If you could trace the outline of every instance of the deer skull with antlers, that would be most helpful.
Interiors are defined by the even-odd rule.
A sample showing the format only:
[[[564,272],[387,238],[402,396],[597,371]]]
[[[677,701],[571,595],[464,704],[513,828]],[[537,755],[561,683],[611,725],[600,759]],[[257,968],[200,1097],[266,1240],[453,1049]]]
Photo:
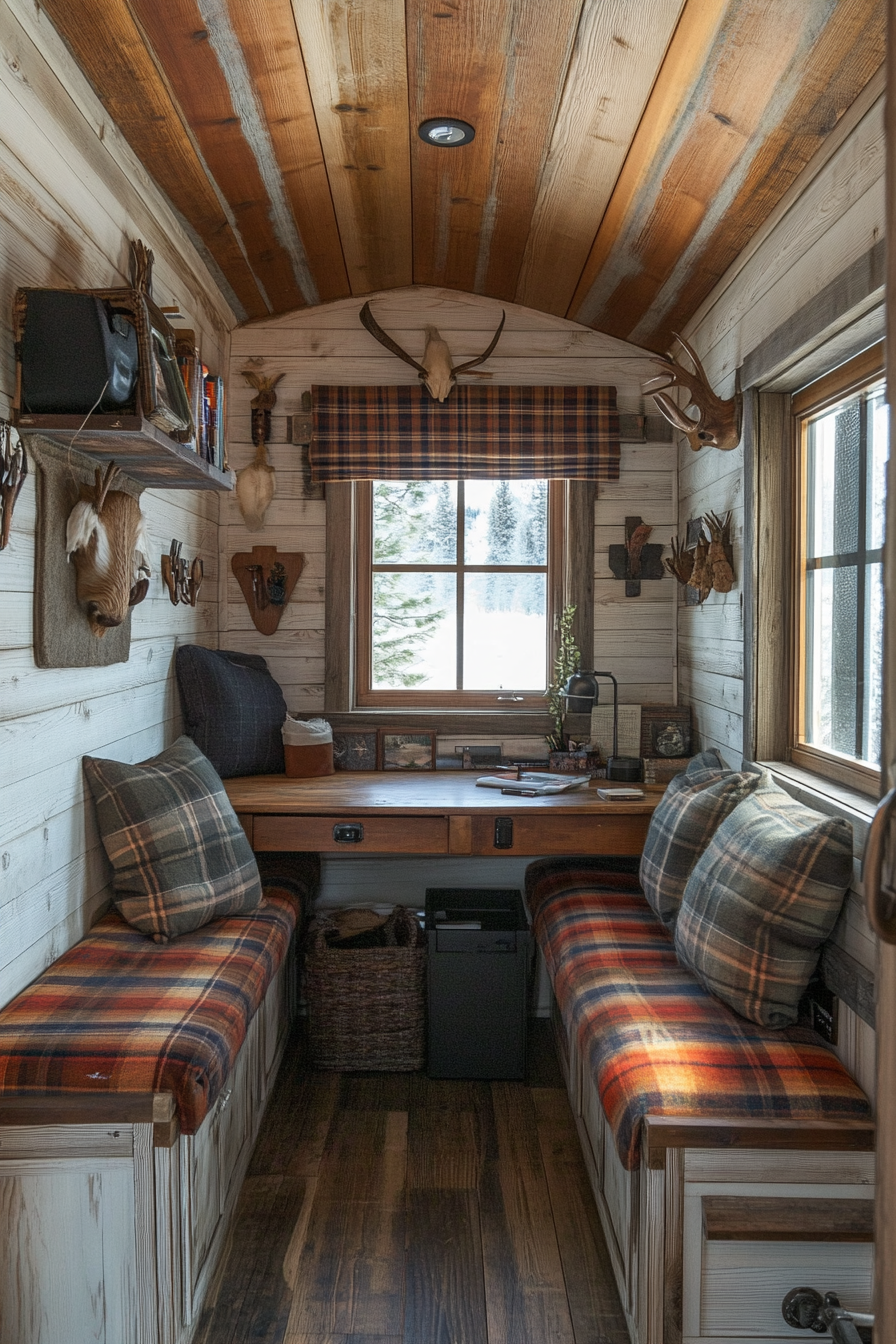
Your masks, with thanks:
[[[436,400],[443,403],[456,383],[457,374],[471,371],[486,360],[494,350],[502,331],[507,316],[503,311],[500,323],[490,343],[484,352],[473,359],[459,365],[453,365],[448,347],[435,328],[430,326],[425,328],[427,340],[421,362],[415,359],[405,351],[386,333],[379,327],[372,314],[369,302],[365,302],[359,314],[361,323],[380,343],[416,370],[430,394]],[[479,377],[490,377],[488,373],[479,373]]]
[[[96,469],[94,487],[81,485],[79,499],[68,518],[66,534],[67,557],[74,560],[77,575],[76,590],[78,601],[86,604],[87,617],[93,634],[101,638],[108,628],[119,626],[124,620],[130,608],[142,601],[148,593],[150,571],[148,563],[149,548],[144,519],[137,500],[126,492],[109,489],[120,473],[114,462],[109,464],[104,476]]]
[[[693,365],[693,373],[676,360],[670,349],[667,360],[657,360],[662,372],[642,384],[642,393],[653,396],[658,409],[672,425],[686,435],[692,449],[696,451],[705,446],[713,446],[725,451],[737,448],[741,438],[742,397],[738,386],[734,398],[726,400],[717,396],[710,387],[707,376],[694,350],[682,337],[675,335],[675,342],[685,351]],[[677,405],[664,389],[681,386],[688,394],[688,400],[683,408]],[[697,418],[686,413],[691,406],[697,407]]]

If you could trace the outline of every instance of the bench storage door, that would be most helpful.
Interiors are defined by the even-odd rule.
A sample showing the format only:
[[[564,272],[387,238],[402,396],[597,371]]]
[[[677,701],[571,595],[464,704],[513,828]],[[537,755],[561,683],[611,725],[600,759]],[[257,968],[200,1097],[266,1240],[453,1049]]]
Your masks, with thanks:
[[[253,1134],[253,1117],[256,1113],[260,1051],[264,1010],[263,1006],[254,1018],[226,1085],[211,1112],[195,1134],[181,1138],[182,1167],[181,1177],[185,1203],[182,1230],[185,1273],[185,1318],[191,1321],[206,1287],[207,1270],[217,1257],[217,1239],[224,1229],[225,1219],[248,1160]]]
[[[747,1344],[782,1344],[803,1335],[785,1324],[780,1307],[785,1294],[797,1285],[818,1283],[840,1295],[843,1302],[859,1310],[870,1310],[874,1247],[869,1240],[833,1239],[855,1201],[874,1199],[874,1155],[869,1153],[742,1151],[703,1150],[686,1152],[684,1182],[682,1344],[698,1344],[705,1340]],[[818,1201],[818,1214],[783,1232],[778,1225],[808,1200]],[[840,1201],[845,1212],[841,1218],[837,1206]]]

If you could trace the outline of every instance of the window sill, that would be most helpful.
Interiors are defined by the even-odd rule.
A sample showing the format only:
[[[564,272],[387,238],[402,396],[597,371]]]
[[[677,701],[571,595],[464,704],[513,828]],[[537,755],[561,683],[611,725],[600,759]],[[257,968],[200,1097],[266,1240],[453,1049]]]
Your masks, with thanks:
[[[856,843],[856,853],[862,854],[868,827],[878,804],[876,799],[822,776],[785,762],[760,761],[756,763],[769,770],[777,784],[809,806],[828,815],[842,816],[853,824]]]

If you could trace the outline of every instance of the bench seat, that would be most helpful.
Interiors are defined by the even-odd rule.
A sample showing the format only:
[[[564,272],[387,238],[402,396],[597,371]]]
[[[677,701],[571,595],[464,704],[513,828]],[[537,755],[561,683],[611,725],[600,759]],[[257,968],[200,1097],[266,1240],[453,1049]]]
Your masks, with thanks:
[[[128,926],[116,912],[103,916],[91,931],[0,1012],[0,1098],[79,1096],[100,1093],[172,1093],[182,1134],[194,1134],[219,1097],[247,1034],[248,1027],[283,961],[302,909],[303,884],[282,877],[266,881],[264,903],[252,915],[218,920],[161,946]]]
[[[670,933],[647,906],[634,872],[611,872],[589,860],[546,860],[529,867],[526,886],[537,940],[542,948],[562,1020],[594,1082],[623,1167],[631,1171],[639,1166],[644,1117],[694,1117],[766,1122],[871,1120],[871,1109],[865,1094],[815,1033],[798,1027],[777,1031],[756,1026],[713,997],[677,961]]]

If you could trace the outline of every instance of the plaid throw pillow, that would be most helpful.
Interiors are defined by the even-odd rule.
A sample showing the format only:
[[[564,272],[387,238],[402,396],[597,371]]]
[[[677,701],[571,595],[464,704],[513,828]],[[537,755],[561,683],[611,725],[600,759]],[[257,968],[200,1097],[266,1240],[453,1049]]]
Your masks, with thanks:
[[[269,671],[264,657],[225,650],[214,650],[196,645],[181,645],[175,652],[175,666],[185,731],[208,758],[221,778],[285,772],[284,753],[281,730],[287,713],[287,707],[281,688]]]
[[[708,770],[719,771],[727,769],[726,765],[717,749],[710,748],[691,758],[686,769],[685,773],[691,775],[700,770]]]
[[[255,857],[214,768],[188,737],[182,737],[159,756],[135,765],[86,756],[82,764],[95,801],[100,834],[114,870],[115,905],[127,923],[161,943],[216,919],[249,912],[261,904],[261,885]]]
[[[720,826],[687,882],[675,933],[675,948],[681,962],[694,972],[704,987],[745,1017],[764,1026],[780,1028],[797,1022],[797,1007],[817,963],[820,945],[832,932],[850,880],[852,868],[852,826],[845,820],[821,815],[797,802],[773,784],[767,771],[762,773],[759,788],[742,802]]]
[[[759,775],[722,770],[714,761],[710,768],[698,766],[696,757],[682,774],[672,779],[652,816],[641,859],[640,882],[646,898],[660,919],[667,924],[674,924],[688,879],[719,825],[760,783]]]

